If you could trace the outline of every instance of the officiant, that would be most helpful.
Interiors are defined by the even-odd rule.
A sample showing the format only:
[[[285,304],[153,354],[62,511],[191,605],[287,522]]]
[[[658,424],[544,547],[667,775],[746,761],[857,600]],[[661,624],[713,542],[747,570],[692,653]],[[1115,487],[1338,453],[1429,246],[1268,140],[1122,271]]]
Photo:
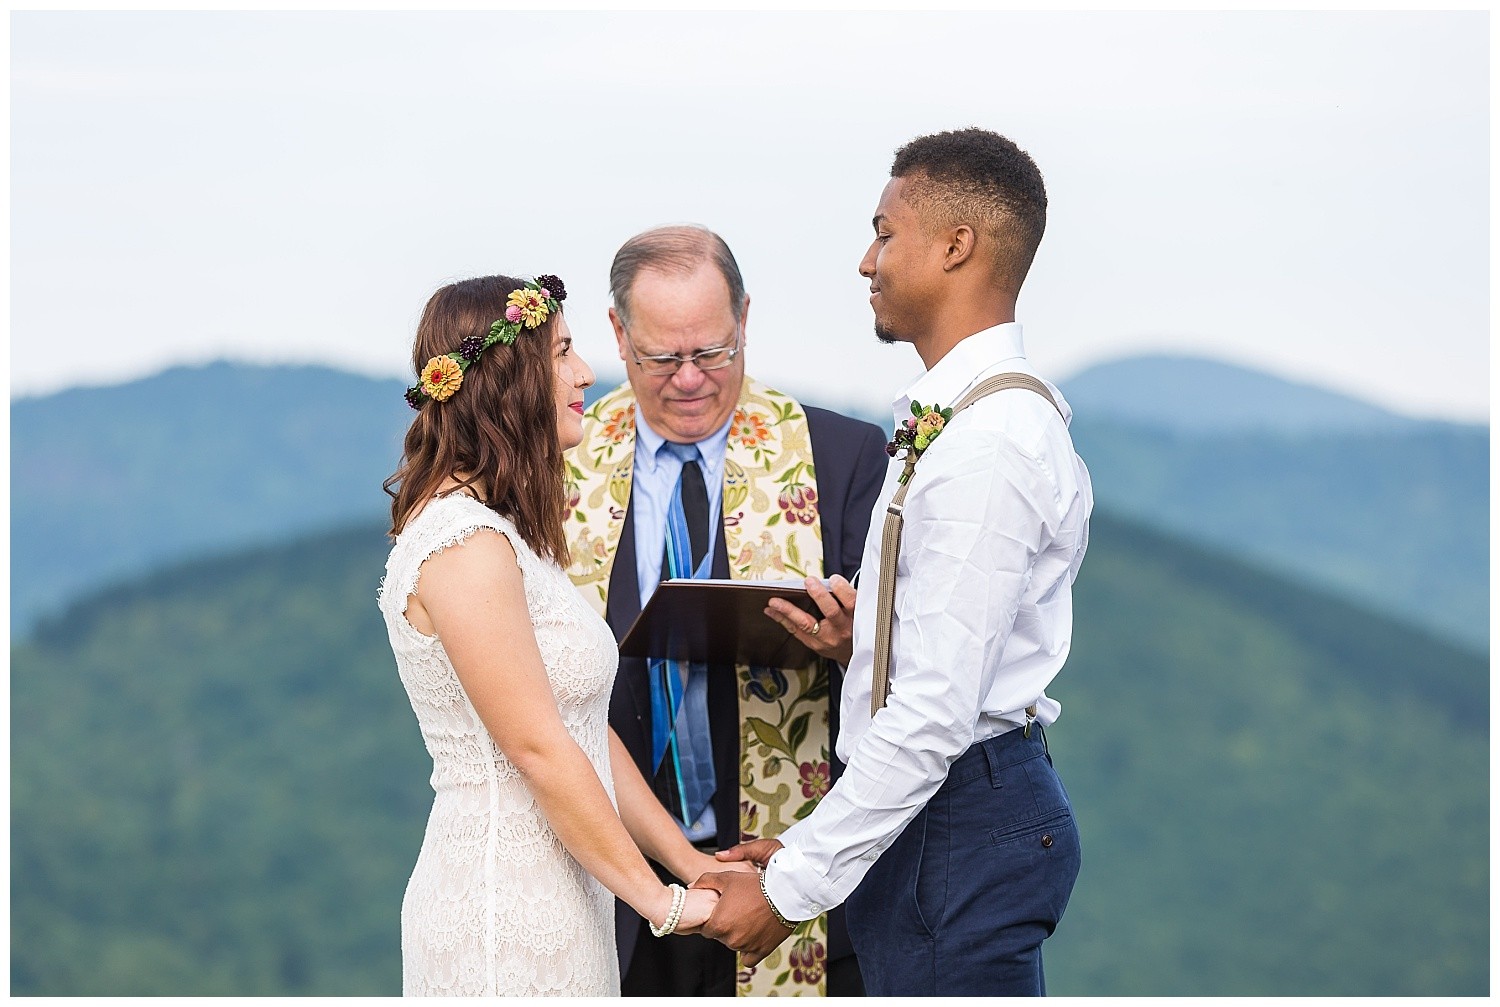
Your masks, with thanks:
[[[872,508],[887,467],[884,432],[872,424],[806,405],[745,375],[748,296],[734,255],[719,235],[698,226],[669,226],[638,234],[619,248],[610,271],[611,321],[629,381],[598,400],[586,414],[582,443],[568,454],[570,576],[621,639],[660,581],[669,577],[755,579],[852,578],[858,569]],[[800,668],[715,667],[622,657],[610,707],[610,722],[690,841],[708,852],[733,846],[745,835],[774,836],[809,813],[842,768],[832,757],[843,670],[831,660]],[[864,992],[840,912],[835,910],[752,970],[739,968],[733,952],[699,935],[653,938],[632,912],[617,915],[623,995],[858,995]]]

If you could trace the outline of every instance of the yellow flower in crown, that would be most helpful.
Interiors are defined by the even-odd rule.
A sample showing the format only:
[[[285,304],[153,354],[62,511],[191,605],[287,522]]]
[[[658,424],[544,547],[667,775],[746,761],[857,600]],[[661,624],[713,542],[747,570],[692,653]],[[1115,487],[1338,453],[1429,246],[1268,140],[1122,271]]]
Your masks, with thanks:
[[[513,322],[519,322],[529,329],[536,328],[545,322],[549,313],[549,307],[546,298],[542,296],[541,291],[528,288],[522,288],[514,291],[508,296],[506,318]]]
[[[423,368],[420,384],[421,390],[432,399],[439,402],[448,400],[459,388],[464,377],[459,363],[447,355],[432,357]]]

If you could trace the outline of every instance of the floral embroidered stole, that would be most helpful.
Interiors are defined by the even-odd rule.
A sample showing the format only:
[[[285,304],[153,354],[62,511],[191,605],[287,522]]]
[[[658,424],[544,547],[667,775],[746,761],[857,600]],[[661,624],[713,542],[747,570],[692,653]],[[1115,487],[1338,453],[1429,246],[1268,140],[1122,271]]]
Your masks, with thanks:
[[[810,436],[805,412],[797,401],[746,377],[729,431],[722,494],[722,525],[733,580],[790,579],[823,575],[819,506]],[[742,837],[774,837],[810,813],[830,785],[829,678],[826,664],[794,669],[737,667],[741,742],[740,777],[740,830]],[[609,584],[630,497],[634,459],[636,400],[628,383],[601,398],[585,415],[582,444],[567,453],[569,576],[602,616],[605,612]],[[826,992],[827,919],[821,916],[800,926],[794,935],[756,967],[739,966],[738,995],[822,995]]]

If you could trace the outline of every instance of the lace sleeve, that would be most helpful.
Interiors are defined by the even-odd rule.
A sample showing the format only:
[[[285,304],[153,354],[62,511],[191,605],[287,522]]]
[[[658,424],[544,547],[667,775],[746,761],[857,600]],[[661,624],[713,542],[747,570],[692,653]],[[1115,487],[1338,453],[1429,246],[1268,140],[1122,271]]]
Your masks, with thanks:
[[[380,607],[383,612],[404,618],[409,598],[416,591],[422,566],[428,558],[454,546],[462,545],[473,533],[483,528],[496,531],[506,536],[515,552],[529,596],[531,592],[529,570],[538,560],[512,522],[471,497],[456,494],[435,499],[403,529],[389,557],[378,593]]]

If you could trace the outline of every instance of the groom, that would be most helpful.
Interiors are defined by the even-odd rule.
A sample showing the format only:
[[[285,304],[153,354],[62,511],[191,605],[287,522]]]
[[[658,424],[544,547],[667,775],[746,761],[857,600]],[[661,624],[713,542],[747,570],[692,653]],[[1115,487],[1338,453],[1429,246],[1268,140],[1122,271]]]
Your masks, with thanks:
[[[861,563],[865,585],[836,598],[808,583],[827,613],[815,637],[807,614],[777,604],[777,618],[813,648],[847,662],[838,749],[848,768],[817,809],[779,836],[742,844],[719,858],[754,860],[765,874],[710,873],[694,884],[722,895],[704,932],[743,952],[747,964],[768,955],[799,923],[846,901],[849,930],[869,995],[1044,995],[1041,945],[1064,913],[1080,864],[1079,840],[1066,793],[1053,768],[1044,729],[1057,719],[1061,707],[1043,691],[1062,668],[1071,642],[1071,587],[1084,555],[1092,496],[1088,473],[1069,440],[1067,406],[1051,384],[1039,383],[984,396],[917,444],[922,450],[907,483],[895,591],[888,701],[873,695],[879,579],[885,544],[872,526]],[[859,268],[869,281],[877,338],[913,344],[927,369],[893,404],[898,429],[913,414],[951,407],[984,378],[1012,372],[1033,376],[1014,306],[1044,230],[1047,195],[1032,158],[1010,141],[989,131],[968,129],[920,137],[899,150],[873,220],[875,237]],[[883,520],[904,465],[889,466],[875,520]],[[839,612],[853,607],[851,640]]]

